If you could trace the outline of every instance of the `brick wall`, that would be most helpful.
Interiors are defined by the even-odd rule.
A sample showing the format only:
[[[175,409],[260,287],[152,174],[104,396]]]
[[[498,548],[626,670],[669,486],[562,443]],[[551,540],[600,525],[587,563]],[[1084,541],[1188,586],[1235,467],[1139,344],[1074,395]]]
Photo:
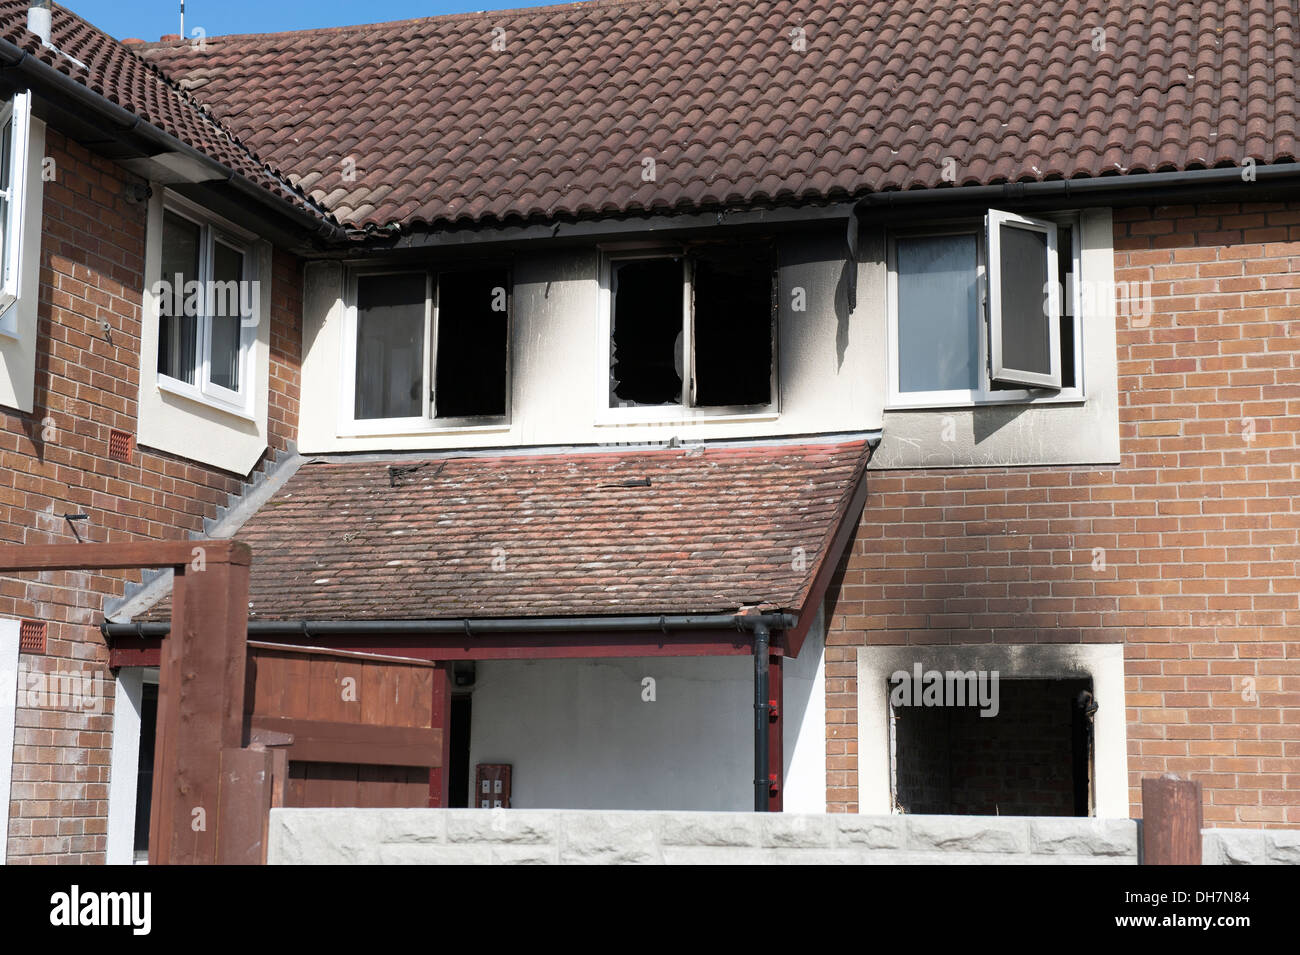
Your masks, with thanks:
[[[71,543],[77,540],[63,513],[89,514],[75,529],[82,540],[97,542],[186,537],[242,486],[245,478],[142,447],[127,465],[108,458],[109,430],[136,431],[146,206],[129,196],[132,175],[72,142],[52,128],[47,131],[47,155],[55,160],[56,178],[45,185],[35,409],[30,415],[0,408],[0,539],[8,543]],[[40,691],[42,684],[22,681],[27,672],[94,676],[96,693],[113,691],[105,646],[97,627],[106,600],[123,594],[124,583],[139,574],[61,572],[0,579],[0,616],[46,621],[49,634],[45,654],[22,654],[8,845],[8,861],[102,862],[105,848],[112,699],[102,701],[101,712],[79,712],[64,699],[23,696],[24,688]],[[279,450],[292,440],[297,416],[301,268],[292,256],[275,253],[271,354],[270,444]]]
[[[856,647],[866,644],[1124,642],[1132,814],[1140,815],[1140,777],[1174,771],[1203,781],[1208,826],[1300,826],[1300,507],[1300,361],[1300,204],[1231,204],[1115,210],[1116,281],[1151,281],[1155,312],[1148,320],[1118,318],[1121,467],[993,468],[872,472],[864,519],[830,596],[827,662],[828,801],[834,811],[857,810]]]

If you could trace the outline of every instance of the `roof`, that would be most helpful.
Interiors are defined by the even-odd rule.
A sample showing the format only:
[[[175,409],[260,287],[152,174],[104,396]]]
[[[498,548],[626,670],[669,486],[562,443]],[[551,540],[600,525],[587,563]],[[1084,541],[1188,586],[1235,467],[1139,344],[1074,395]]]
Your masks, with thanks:
[[[53,6],[51,40],[57,50],[44,46],[38,37],[27,30],[28,0],[0,0],[0,38],[176,139],[208,156],[285,202],[320,215],[303,194],[275,170],[265,165],[236,137],[191,96],[129,48],[62,6]]]
[[[848,512],[871,453],[865,440],[818,439],[821,443],[730,446],[416,459],[307,461],[241,528],[235,538],[251,546],[250,620],[397,620],[719,613],[751,608],[798,611],[808,599],[815,575],[830,553],[837,528],[858,516]],[[144,616],[165,619],[171,611],[164,601]]]
[[[340,29],[208,38],[205,45],[154,45],[143,53],[190,90],[234,133],[349,226],[372,229],[708,209],[730,205],[831,200],[875,191],[1115,175],[1296,158],[1296,4],[1271,0],[1208,5],[1195,0],[983,0],[904,4],[889,0],[633,0],[461,15]],[[654,159],[653,182],[642,175]]]

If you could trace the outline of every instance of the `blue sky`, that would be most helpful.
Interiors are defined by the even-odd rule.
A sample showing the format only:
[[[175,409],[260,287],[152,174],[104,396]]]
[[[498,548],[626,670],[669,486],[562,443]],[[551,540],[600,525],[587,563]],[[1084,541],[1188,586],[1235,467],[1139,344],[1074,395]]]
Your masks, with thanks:
[[[378,0],[200,0],[186,0],[186,33],[199,26],[207,36],[236,33],[269,32],[368,23],[488,9],[506,9],[546,5],[556,0]],[[179,32],[179,0],[62,0],[62,4],[116,38],[136,37],[148,41],[157,40],[161,35]]]

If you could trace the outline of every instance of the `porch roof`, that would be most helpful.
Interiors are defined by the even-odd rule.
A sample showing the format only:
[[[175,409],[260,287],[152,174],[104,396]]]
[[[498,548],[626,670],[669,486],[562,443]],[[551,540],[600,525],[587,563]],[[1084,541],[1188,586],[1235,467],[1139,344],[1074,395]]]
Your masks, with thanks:
[[[472,456],[315,459],[307,462],[235,535],[253,548],[249,620],[412,620],[719,613],[749,608],[802,612],[824,563],[837,561],[847,535],[836,532],[856,519],[870,448],[864,435],[754,446],[711,445],[635,450],[600,450]],[[140,619],[168,619],[169,600],[164,598]]]

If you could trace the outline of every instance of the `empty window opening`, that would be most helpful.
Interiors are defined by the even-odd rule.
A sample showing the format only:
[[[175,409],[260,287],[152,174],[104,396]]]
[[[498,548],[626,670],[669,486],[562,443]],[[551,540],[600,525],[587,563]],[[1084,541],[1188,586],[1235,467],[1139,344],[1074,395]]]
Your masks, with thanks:
[[[499,417],[506,414],[508,309],[507,300],[508,276],[501,268],[442,273],[438,279],[436,373],[434,395],[435,415],[440,418]]]
[[[612,268],[611,289],[612,304],[610,360],[611,405],[655,405],[678,404],[682,402],[683,342],[683,288],[682,259],[675,257],[615,262]]]
[[[763,406],[772,402],[774,286],[771,249],[759,245],[701,250],[693,255],[693,404],[700,407]]]
[[[133,847],[136,854],[146,853],[148,849],[151,809],[159,688],[156,682],[145,681],[142,685],[140,720],[140,738],[137,762],[136,808]]]
[[[1092,687],[1089,679],[1053,680],[1000,680],[997,684],[997,715],[983,717],[979,706],[896,705],[891,697],[893,803],[899,811],[912,814],[1087,816],[1093,811]]]
[[[425,414],[424,385],[427,274],[421,272],[359,276],[357,287],[357,335],[355,381],[355,419],[371,419],[421,417]]]
[[[450,708],[449,744],[450,758],[448,770],[449,808],[467,808],[469,804],[470,775],[469,769],[470,753],[470,737],[472,697],[467,694],[452,696]]]

